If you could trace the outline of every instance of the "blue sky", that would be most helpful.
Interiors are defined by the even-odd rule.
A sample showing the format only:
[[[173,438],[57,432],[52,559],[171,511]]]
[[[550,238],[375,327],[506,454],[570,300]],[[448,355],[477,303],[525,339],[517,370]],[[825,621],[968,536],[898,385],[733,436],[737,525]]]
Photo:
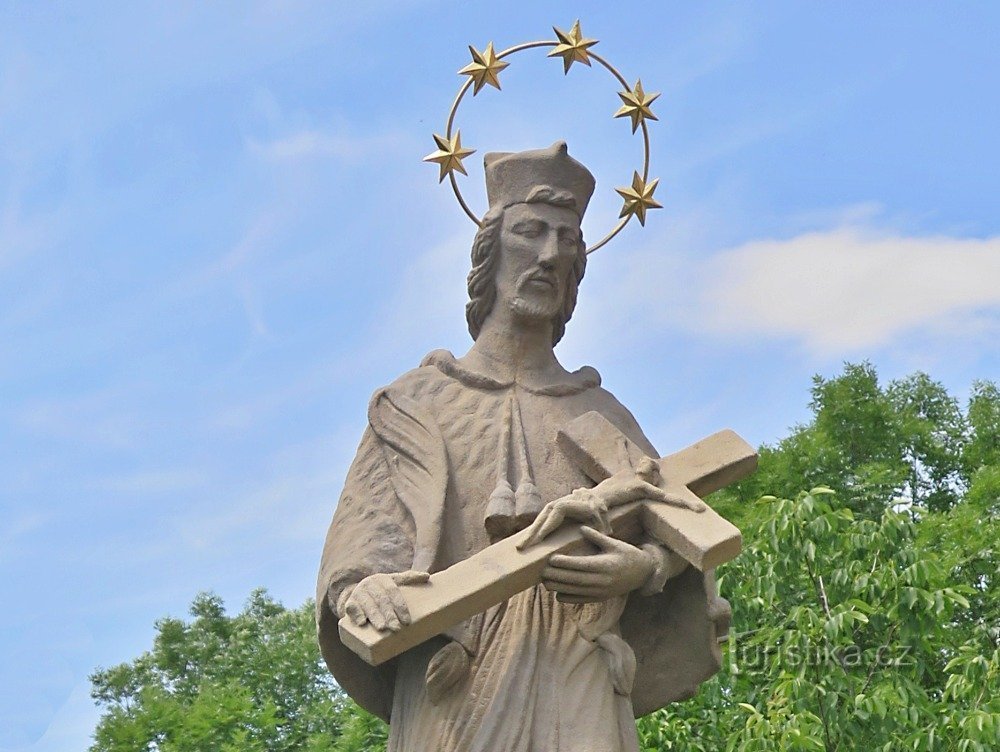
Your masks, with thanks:
[[[645,7],[603,3],[275,2],[252,3],[0,4],[0,604],[0,752],[84,750],[97,716],[88,698],[87,672],[134,657],[150,644],[156,617],[182,614],[196,591],[212,588],[235,607],[258,585],[294,606],[311,595],[323,535],[360,432],[368,396],[436,347],[465,352],[464,283],[473,228],[422,156],[431,151],[469,55],[466,48],[547,38],[579,17],[601,53],[660,97],[654,108],[652,171],[664,206],[592,257],[576,314],[557,353],[569,368],[592,363],[664,452],[728,425],[754,442],[773,441],[806,416],[810,375],[835,375],[844,360],[871,359],[886,379],[923,369],[963,397],[974,378],[1000,378],[1000,62],[998,5],[985,3],[650,3]],[[562,67],[539,52],[521,54],[502,75],[503,93],[488,88],[459,111],[464,142],[477,150],[462,186],[474,208],[483,209],[481,153],[544,146],[561,137],[596,176],[599,186],[583,230],[594,239],[615,221],[618,203],[612,187],[626,184],[642,153],[626,122],[609,117],[618,104],[613,81],[600,69]]]

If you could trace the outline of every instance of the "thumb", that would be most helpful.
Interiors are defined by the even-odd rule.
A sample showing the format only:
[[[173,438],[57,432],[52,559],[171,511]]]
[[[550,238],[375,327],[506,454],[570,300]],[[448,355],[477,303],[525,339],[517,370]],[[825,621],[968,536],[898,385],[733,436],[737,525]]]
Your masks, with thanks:
[[[398,585],[405,585],[420,584],[428,582],[430,576],[429,573],[413,570],[409,570],[404,572],[392,574],[391,577],[394,583]]]
[[[595,545],[604,551],[609,552],[619,550],[624,543],[589,526],[580,526],[581,535],[589,542]]]

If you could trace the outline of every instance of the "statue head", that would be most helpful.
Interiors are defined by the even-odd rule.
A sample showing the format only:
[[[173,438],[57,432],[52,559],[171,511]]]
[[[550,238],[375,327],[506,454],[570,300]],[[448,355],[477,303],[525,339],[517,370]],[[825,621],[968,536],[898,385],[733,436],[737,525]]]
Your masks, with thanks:
[[[586,248],[579,225],[594,189],[595,179],[584,166],[569,156],[565,142],[558,142],[549,148],[515,153],[490,153],[485,156],[486,177],[489,208],[483,218],[472,247],[472,267],[468,279],[469,301],[466,312],[470,333],[476,340],[485,321],[496,306],[504,306],[518,319],[526,321],[548,320],[552,323],[553,345],[560,340],[575,307],[578,287],[586,268]]]

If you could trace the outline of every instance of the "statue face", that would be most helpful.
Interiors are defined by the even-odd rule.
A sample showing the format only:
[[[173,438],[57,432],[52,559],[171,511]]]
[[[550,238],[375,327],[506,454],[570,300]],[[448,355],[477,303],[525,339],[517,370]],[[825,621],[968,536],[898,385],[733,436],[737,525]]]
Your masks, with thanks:
[[[518,318],[529,320],[551,320],[561,312],[569,281],[579,249],[581,235],[579,218],[574,210],[545,203],[522,203],[510,206],[505,210],[500,235],[500,253],[496,276],[497,304],[508,307]]]

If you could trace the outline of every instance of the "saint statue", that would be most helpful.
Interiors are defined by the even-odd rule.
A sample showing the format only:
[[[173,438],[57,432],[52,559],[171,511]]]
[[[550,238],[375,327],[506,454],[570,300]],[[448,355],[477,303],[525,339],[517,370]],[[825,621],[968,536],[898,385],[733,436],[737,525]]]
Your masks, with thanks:
[[[540,150],[485,155],[488,208],[472,245],[466,314],[473,345],[461,358],[439,349],[372,397],[365,430],[326,538],[317,591],[318,630],[323,656],[338,682],[361,706],[390,722],[389,752],[637,752],[635,717],[689,696],[721,666],[719,642],[728,633],[729,603],[717,596],[712,571],[699,571],[651,534],[621,541],[600,523],[607,509],[634,498],[669,500],[639,473],[623,485],[597,484],[556,439],[561,429],[582,415],[595,411],[648,457],[659,457],[630,412],[604,387],[596,369],[565,370],[553,352],[571,318],[588,261],[580,223],[596,184],[592,174],[559,143]],[[344,645],[337,628],[340,618],[387,633],[406,629],[411,617],[401,588],[420,583],[534,524],[533,537],[542,538],[566,516],[580,521],[589,549],[583,553],[551,555],[537,583],[378,666],[371,666]]]

